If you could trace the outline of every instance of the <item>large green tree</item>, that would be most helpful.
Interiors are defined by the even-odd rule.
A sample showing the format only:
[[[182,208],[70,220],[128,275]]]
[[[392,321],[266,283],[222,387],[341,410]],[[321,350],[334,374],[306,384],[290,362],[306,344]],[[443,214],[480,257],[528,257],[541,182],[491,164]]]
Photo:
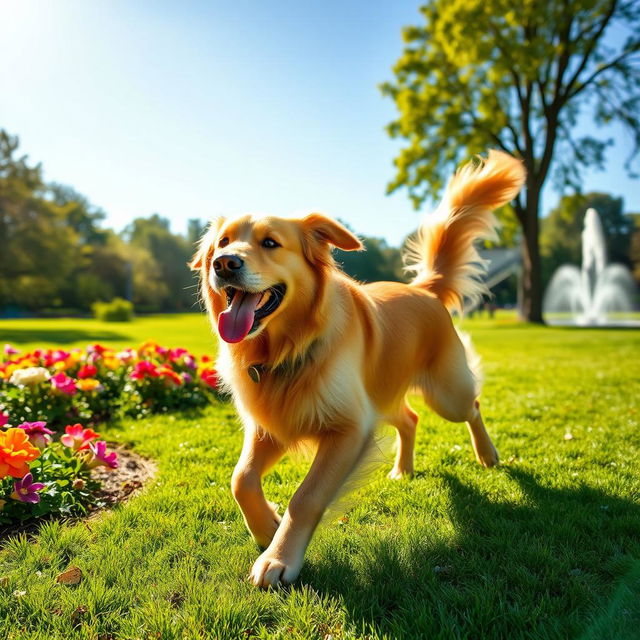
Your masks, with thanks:
[[[196,301],[194,274],[186,267],[194,252],[192,244],[182,236],[171,233],[169,221],[156,214],[145,218],[136,218],[128,225],[123,234],[130,247],[134,276],[134,301],[138,304],[150,308],[158,307],[165,310],[190,310]]]
[[[402,254],[400,249],[388,246],[384,239],[372,237],[363,237],[362,241],[366,250],[359,252],[348,252],[336,249],[334,255],[336,260],[347,274],[362,282],[387,281],[405,281],[406,277],[403,269]]]
[[[408,141],[395,160],[397,173],[388,190],[406,186],[416,207],[426,199],[437,196],[454,167],[470,156],[493,146],[523,158],[528,174],[525,190],[512,204],[523,234],[523,314],[529,321],[542,322],[542,292],[539,226],[541,191],[551,173],[559,185],[580,186],[582,169],[588,165],[604,166],[604,151],[611,141],[598,135],[598,128],[616,120],[625,126],[634,142],[633,154],[626,162],[631,173],[631,162],[640,147],[640,62],[640,0],[565,0],[547,3],[533,0],[433,0],[420,8],[425,24],[404,28],[405,51],[394,67],[395,81],[383,84],[383,93],[394,100],[400,116],[387,127],[390,136]],[[590,130],[576,126],[585,115],[593,123]]]
[[[76,264],[75,246],[77,239],[75,232],[67,227],[66,211],[47,197],[47,191],[39,165],[30,165],[27,157],[18,155],[19,139],[0,129],[0,308],[4,306],[33,309],[62,304],[60,294]]]

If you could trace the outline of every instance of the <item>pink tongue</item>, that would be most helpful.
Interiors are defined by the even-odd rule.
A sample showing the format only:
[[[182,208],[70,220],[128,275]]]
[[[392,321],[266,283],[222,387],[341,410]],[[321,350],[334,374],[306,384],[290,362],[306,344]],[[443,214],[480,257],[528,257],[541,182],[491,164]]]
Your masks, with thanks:
[[[244,339],[253,326],[255,310],[262,296],[262,293],[248,293],[236,291],[229,307],[219,315],[218,322],[218,331],[223,340],[229,343],[237,343]]]

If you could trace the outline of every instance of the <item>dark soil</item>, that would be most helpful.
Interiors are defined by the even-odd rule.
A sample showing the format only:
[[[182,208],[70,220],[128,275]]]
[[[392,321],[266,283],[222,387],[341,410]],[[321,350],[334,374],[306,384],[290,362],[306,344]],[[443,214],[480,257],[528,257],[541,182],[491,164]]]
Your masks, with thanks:
[[[117,452],[119,465],[117,469],[110,469],[103,467],[96,468],[91,475],[101,483],[101,487],[97,493],[98,501],[101,505],[98,509],[126,501],[140,489],[154,476],[157,470],[153,462],[140,456],[133,452],[113,443],[109,443],[109,448]],[[92,510],[95,514],[96,507]]]
[[[58,519],[67,522],[74,522],[84,519],[94,519],[102,510],[124,502],[134,495],[148,482],[152,479],[158,469],[153,462],[115,443],[109,443],[109,449],[117,451],[119,466],[115,469],[110,469],[103,467],[98,467],[92,471],[92,476],[100,482],[101,486],[95,494],[96,504],[89,508],[89,512],[84,517],[66,517],[51,515],[10,525],[0,526],[0,540],[9,536],[22,533],[34,535],[44,521]]]

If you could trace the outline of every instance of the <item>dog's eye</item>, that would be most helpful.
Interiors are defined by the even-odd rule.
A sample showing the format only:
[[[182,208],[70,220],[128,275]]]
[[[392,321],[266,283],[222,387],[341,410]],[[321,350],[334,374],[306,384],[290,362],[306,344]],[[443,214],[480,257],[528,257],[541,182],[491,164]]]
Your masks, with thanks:
[[[228,237],[224,237],[219,241],[218,246],[222,248],[223,247],[227,246],[229,243],[229,239]]]
[[[262,242],[262,246],[265,248],[270,249],[276,248],[282,246],[277,242],[270,237],[266,237]]]

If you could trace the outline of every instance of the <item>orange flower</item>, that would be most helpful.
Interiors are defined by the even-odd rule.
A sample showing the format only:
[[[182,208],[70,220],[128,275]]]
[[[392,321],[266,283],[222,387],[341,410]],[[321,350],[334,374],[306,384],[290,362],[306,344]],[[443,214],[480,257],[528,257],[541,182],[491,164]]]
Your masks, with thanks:
[[[159,376],[163,377],[167,380],[171,380],[175,385],[181,385],[183,381],[181,377],[173,370],[169,367],[164,366],[158,369]]]
[[[76,385],[81,391],[88,392],[98,391],[102,389],[102,386],[98,379],[90,378],[84,378],[76,381]]]
[[[39,449],[31,444],[27,434],[23,429],[15,428],[11,428],[6,431],[0,433],[0,479],[9,476],[16,478],[23,478],[29,471],[28,463],[38,458],[41,453]]]

